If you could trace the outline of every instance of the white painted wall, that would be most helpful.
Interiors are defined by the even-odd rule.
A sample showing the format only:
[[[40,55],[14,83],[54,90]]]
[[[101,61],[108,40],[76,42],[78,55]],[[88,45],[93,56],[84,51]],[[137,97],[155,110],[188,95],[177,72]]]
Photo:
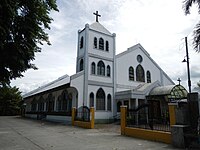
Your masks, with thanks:
[[[164,85],[168,85],[175,84],[170,80],[168,79],[170,78],[165,75],[167,74],[163,74],[163,83]]]
[[[113,68],[112,70],[113,66],[113,62],[111,61],[99,59],[97,58],[89,57],[88,77],[89,81],[90,80],[101,82],[111,83],[113,82],[112,77],[113,79],[113,73],[112,75]],[[97,74],[97,65],[100,60],[102,60],[104,62],[105,66],[105,76],[100,76],[98,75]],[[96,72],[95,76],[94,74],[91,74],[91,65],[93,61],[96,65]],[[107,74],[107,68],[108,64],[110,67],[110,77],[108,77],[106,76]]]
[[[94,30],[89,30],[89,37],[88,41],[89,45],[88,49],[88,53],[97,54],[95,55],[103,56],[109,58],[113,58],[113,37],[108,35],[93,31]],[[100,50],[99,49],[99,39],[102,38],[104,39],[104,50]],[[97,39],[97,48],[94,48],[94,37],[98,38]],[[109,43],[109,49],[108,53],[106,50],[105,52],[106,48],[106,41],[110,42]]]
[[[71,125],[71,116],[63,116],[51,115],[47,115],[46,118],[46,120],[56,122],[66,123],[70,123]]]
[[[84,71],[80,72],[72,76],[71,77],[71,84],[70,82],[71,87],[75,87],[77,89],[78,93],[78,107],[82,106],[83,104],[83,92],[84,78],[84,74],[83,76]]]
[[[85,30],[84,30],[78,34],[78,39],[77,48],[79,52],[78,53],[77,57],[82,57],[84,55],[85,49],[85,43],[86,45],[85,38]],[[81,37],[83,37],[83,48],[80,49],[80,45]]]
[[[99,111],[97,112],[96,110],[95,115],[95,119],[114,119],[112,118],[113,116],[112,112]]]
[[[88,85],[88,99],[91,92],[95,93],[94,94],[94,107],[96,111],[96,95],[97,91],[101,88],[104,90],[106,98],[106,105],[105,106],[107,112],[107,95],[110,94],[112,98],[112,102],[111,107],[113,103],[113,93],[112,95],[113,91],[113,88],[112,87],[108,87],[96,85]],[[87,106],[89,106],[89,98],[87,101]],[[96,112],[98,112],[97,110]]]
[[[136,68],[139,64],[141,64],[144,70],[145,74],[145,83],[147,83],[146,72],[149,70],[151,74],[151,82],[159,81],[165,85],[173,84],[173,82],[171,82],[171,80],[162,74],[163,75],[161,78],[161,71],[162,71],[155,62],[151,59],[149,55],[140,48],[140,43],[139,45],[131,47],[126,51],[116,56],[116,69],[117,73],[116,74],[118,87],[117,90],[122,91],[130,88],[135,87],[144,82],[140,82],[136,81]],[[130,81],[129,78],[129,68],[131,65],[134,69],[134,81]],[[143,61],[140,63],[137,61],[137,56],[140,55],[143,57]]]

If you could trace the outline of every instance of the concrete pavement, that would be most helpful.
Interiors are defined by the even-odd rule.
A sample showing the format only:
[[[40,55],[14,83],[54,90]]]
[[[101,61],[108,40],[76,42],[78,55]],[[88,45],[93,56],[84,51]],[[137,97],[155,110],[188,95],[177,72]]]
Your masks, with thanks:
[[[148,150],[169,150],[176,149],[169,145],[162,143],[148,141],[120,135],[119,125],[97,125],[95,129],[84,129],[76,127],[71,127],[73,126],[35,120],[13,116],[5,117],[7,116],[0,116],[0,150],[94,150],[92,149],[99,150],[139,150],[143,149]]]

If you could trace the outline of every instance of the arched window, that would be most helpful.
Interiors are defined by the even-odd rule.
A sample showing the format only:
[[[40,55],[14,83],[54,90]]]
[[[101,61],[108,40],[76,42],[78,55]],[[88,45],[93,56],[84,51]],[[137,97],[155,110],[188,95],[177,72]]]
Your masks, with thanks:
[[[79,71],[82,71],[83,69],[83,59],[80,60],[80,66],[79,64],[80,68]]]
[[[44,98],[41,96],[38,103],[38,110],[40,111],[44,111]]]
[[[117,112],[120,112],[120,108],[122,104],[121,100],[120,102],[119,100],[117,103]]]
[[[72,108],[72,96],[70,92],[69,94],[67,90],[64,90],[60,96],[59,97],[58,106],[58,110],[68,112],[70,112]]]
[[[65,111],[70,112],[71,112],[72,108],[72,93],[68,93],[70,94],[67,94],[67,110]]]
[[[98,38],[94,37],[94,48],[97,48],[97,39]]]
[[[132,66],[130,67],[129,68],[129,79],[130,81],[134,81],[134,70]]]
[[[99,48],[100,50],[104,50],[104,42],[103,38],[100,38],[99,41]]]
[[[83,37],[82,35],[80,42],[80,48],[83,48]]]
[[[37,102],[35,98],[34,98],[32,102],[31,103],[31,111],[35,112],[37,109]]]
[[[146,75],[147,77],[147,83],[151,83],[151,75],[150,71],[147,71]]]
[[[144,71],[143,67],[140,65],[138,65],[136,69],[136,81],[145,82],[145,78]]]
[[[48,112],[53,112],[54,110],[54,98],[51,93],[50,95],[49,93],[48,98]]]
[[[109,51],[109,43],[110,42],[106,41],[106,51]]]
[[[96,110],[105,110],[105,93],[103,89],[101,88],[97,91],[96,96]]]
[[[107,110],[110,111],[111,111],[111,103],[112,105],[111,100],[111,95],[109,93],[107,96]]]
[[[107,69],[107,76],[110,77],[110,66],[108,64]]]
[[[90,102],[90,107],[94,107],[94,94],[92,93],[90,93],[90,100],[89,104]]]
[[[59,96],[57,102],[57,110],[60,111],[62,110],[62,100],[61,96]]]
[[[102,75],[105,76],[105,66],[103,62],[104,61],[99,61],[97,65],[97,73],[98,75]]]
[[[91,74],[96,74],[96,66],[94,62],[92,62],[91,67]]]

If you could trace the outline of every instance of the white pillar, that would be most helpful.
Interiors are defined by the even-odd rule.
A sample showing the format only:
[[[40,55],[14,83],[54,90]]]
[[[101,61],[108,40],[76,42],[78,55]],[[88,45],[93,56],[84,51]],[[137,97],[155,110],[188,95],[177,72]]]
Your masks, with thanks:
[[[36,111],[38,111],[39,106],[37,102],[36,107]]]
[[[135,102],[136,100],[135,107],[137,108],[139,103],[138,100],[138,98],[136,98]]]
[[[56,111],[56,109],[57,99],[55,99],[54,102],[54,110],[52,111]]]

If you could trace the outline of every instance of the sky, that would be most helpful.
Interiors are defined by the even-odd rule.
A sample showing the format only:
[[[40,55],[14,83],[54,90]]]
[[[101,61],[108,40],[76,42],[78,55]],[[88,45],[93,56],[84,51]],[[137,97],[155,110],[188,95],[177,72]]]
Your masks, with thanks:
[[[194,88],[200,80],[200,53],[195,52],[192,47],[192,42],[193,30],[200,19],[198,12],[197,5],[192,5],[191,14],[186,16],[183,9],[183,0],[164,0],[160,1],[156,0],[57,0],[59,12],[51,12],[50,15],[54,20],[51,24],[51,29],[46,31],[49,35],[51,46],[43,45],[41,53],[36,53],[35,60],[32,62],[40,69],[36,70],[31,69],[22,74],[25,76],[11,81],[11,86],[17,86],[20,90],[24,94],[58,78],[66,74],[71,75],[75,74],[76,64],[77,45],[78,35],[78,30],[84,28],[86,23],[91,24],[96,21],[93,12],[99,11],[100,16],[99,22],[112,33],[116,33],[116,54],[120,53],[139,42],[155,61],[174,82],[176,84],[178,84],[177,78],[181,78],[181,83],[187,90],[187,63],[182,63],[182,60],[186,57],[185,42],[184,38],[188,37],[190,72],[191,76],[192,88]]]

